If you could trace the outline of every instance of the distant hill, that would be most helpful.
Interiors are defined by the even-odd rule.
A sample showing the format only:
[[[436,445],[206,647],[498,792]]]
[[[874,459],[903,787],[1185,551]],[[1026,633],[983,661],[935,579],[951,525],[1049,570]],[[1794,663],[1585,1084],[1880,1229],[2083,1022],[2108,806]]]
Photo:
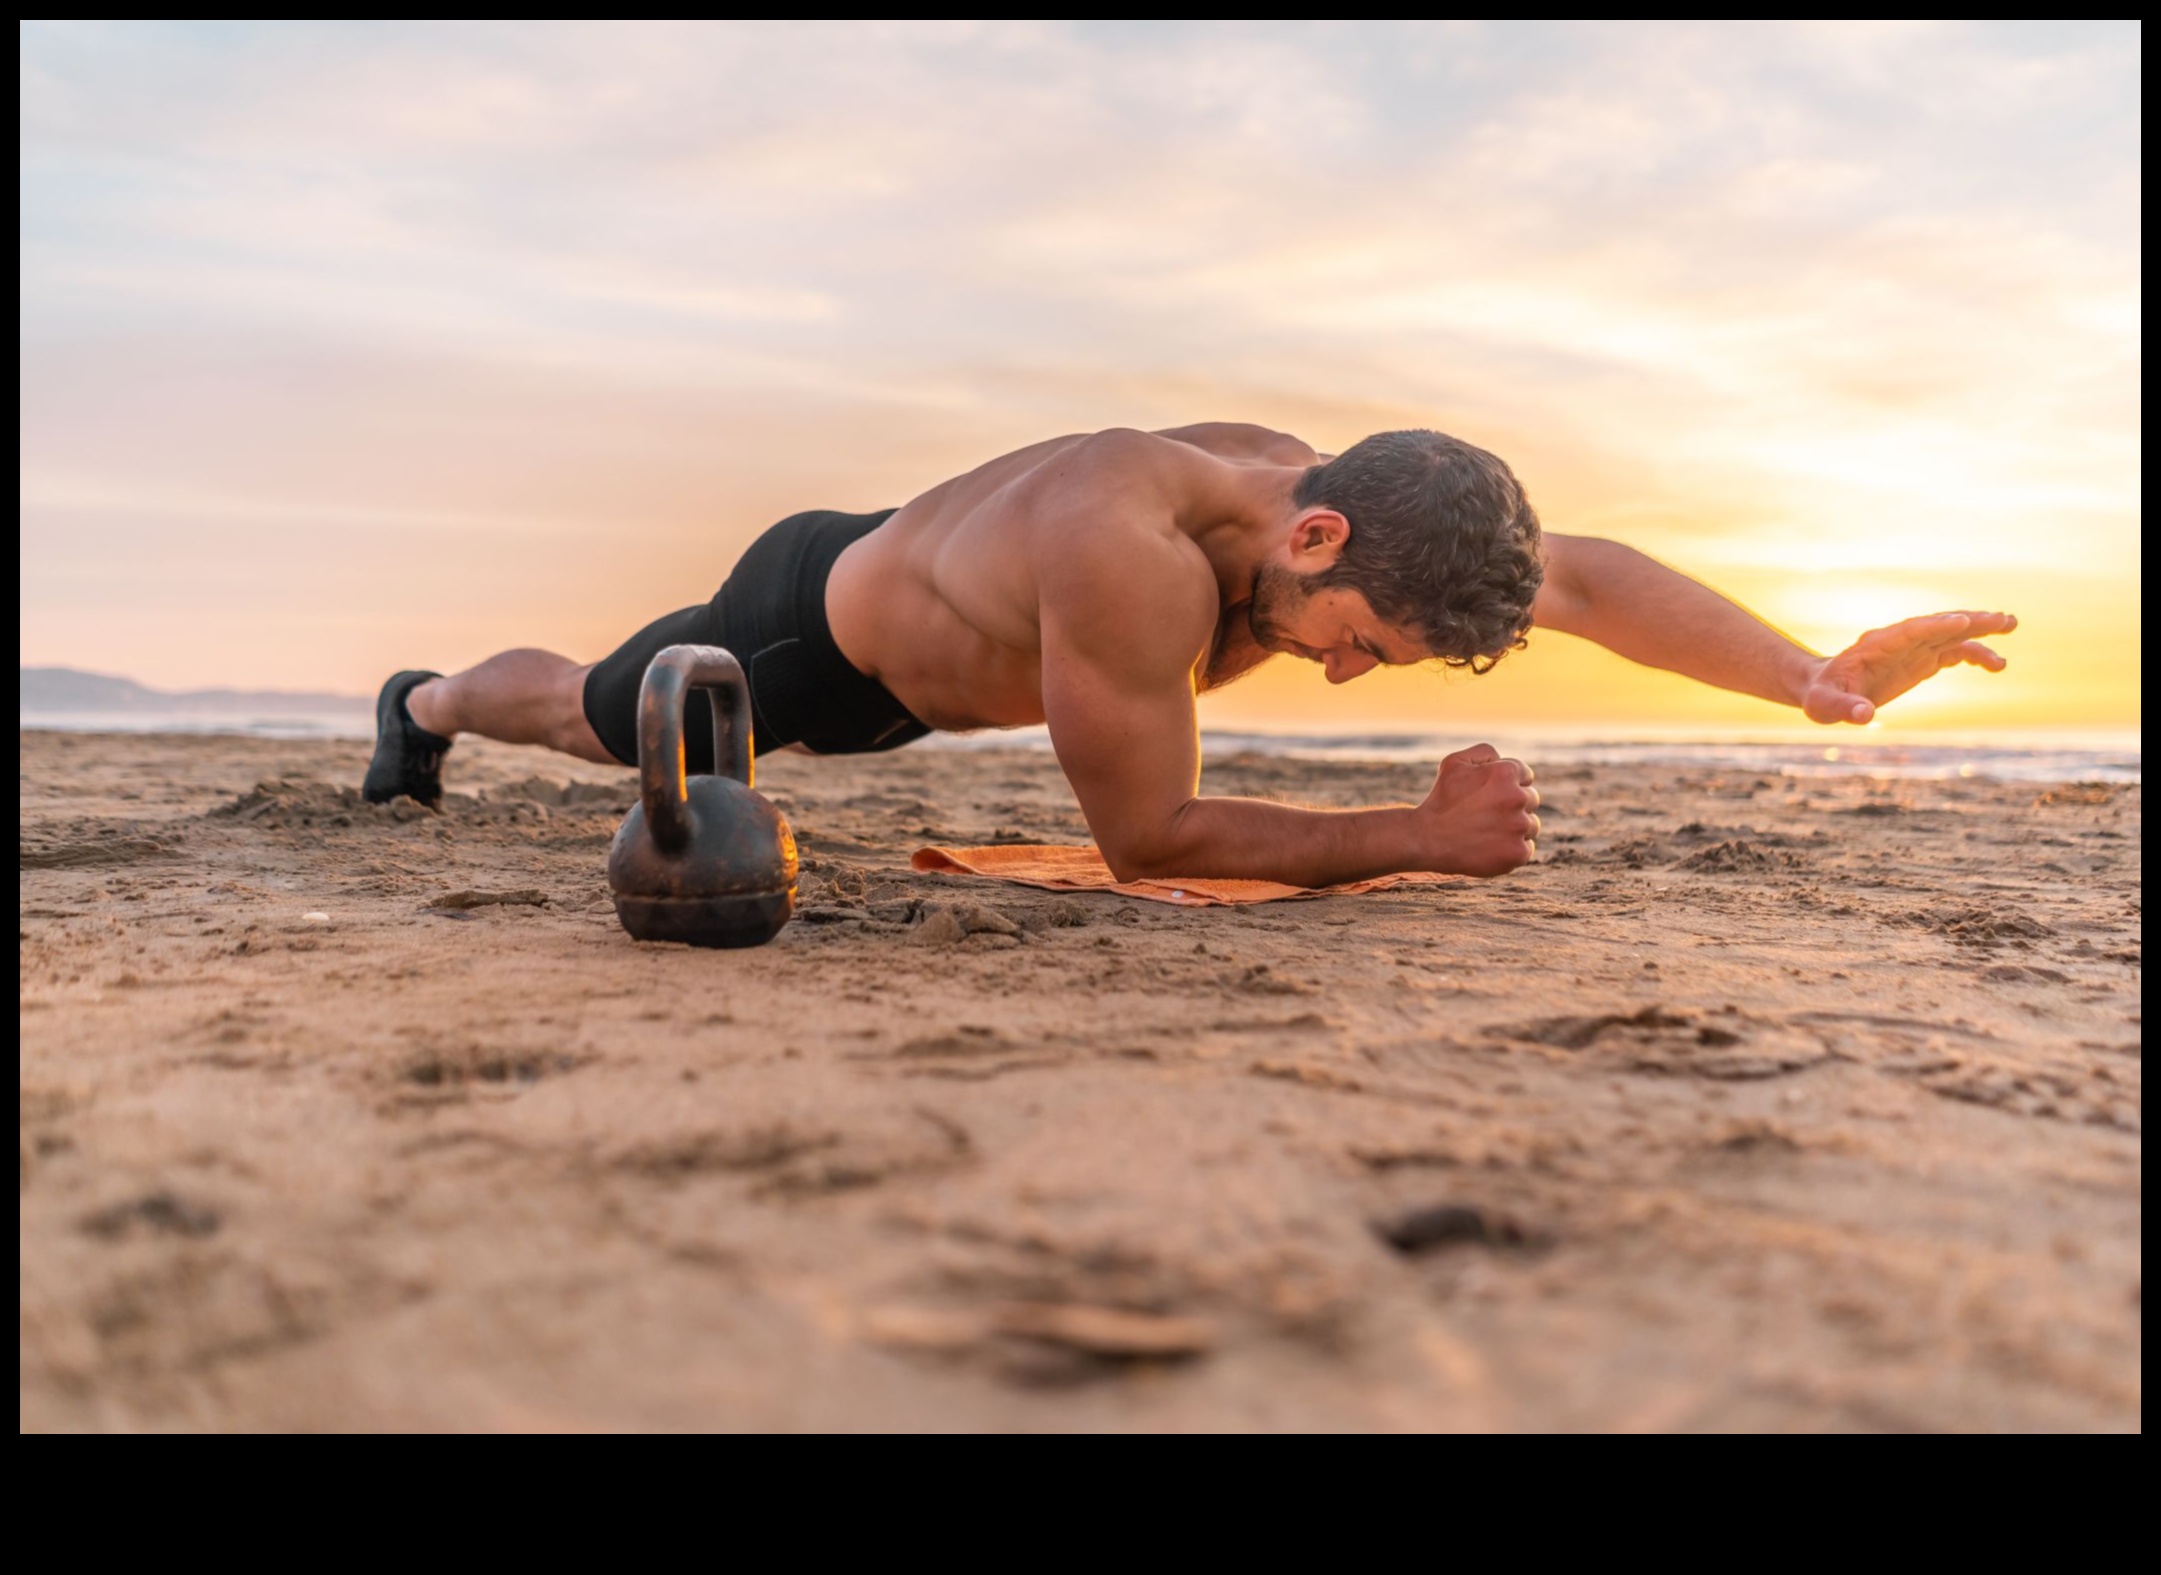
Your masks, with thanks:
[[[118,713],[141,714],[178,713],[350,712],[368,713],[373,705],[368,697],[335,693],[217,689],[175,692],[154,689],[127,678],[61,667],[21,667],[20,672],[20,711],[26,713]]]

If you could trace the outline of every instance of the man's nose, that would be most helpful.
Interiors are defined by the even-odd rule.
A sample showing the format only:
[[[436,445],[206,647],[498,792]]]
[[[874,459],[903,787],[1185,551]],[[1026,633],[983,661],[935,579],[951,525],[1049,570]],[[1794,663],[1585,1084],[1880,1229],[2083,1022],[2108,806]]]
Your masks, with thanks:
[[[1372,670],[1376,663],[1371,655],[1362,651],[1346,652],[1339,650],[1331,650],[1326,657],[1325,670],[1328,681],[1333,684],[1346,683]]]

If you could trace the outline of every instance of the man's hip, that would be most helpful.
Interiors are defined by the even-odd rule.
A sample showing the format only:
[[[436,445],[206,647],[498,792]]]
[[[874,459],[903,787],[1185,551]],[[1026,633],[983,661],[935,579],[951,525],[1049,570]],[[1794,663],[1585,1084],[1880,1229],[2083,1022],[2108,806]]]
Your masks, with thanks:
[[[825,610],[825,583],[844,548],[884,523],[893,509],[867,515],[812,510],[783,519],[753,542],[710,602],[658,618],[589,670],[582,699],[587,719],[606,748],[626,764],[637,764],[637,698],[645,669],[661,648],[677,643],[716,644],[736,654],[750,682],[757,753],[799,742],[819,753],[860,753],[896,748],[930,732],[882,684],[850,665],[832,636]],[[710,770],[713,728],[706,706],[691,706],[685,716],[685,750],[690,770]]]

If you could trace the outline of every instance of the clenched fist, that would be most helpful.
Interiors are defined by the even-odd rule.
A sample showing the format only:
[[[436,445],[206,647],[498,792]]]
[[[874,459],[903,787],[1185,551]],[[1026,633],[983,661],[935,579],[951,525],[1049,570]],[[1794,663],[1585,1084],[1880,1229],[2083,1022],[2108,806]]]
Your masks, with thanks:
[[[1489,745],[1480,744],[1444,757],[1434,786],[1417,810],[1427,829],[1428,870],[1485,877],[1505,874],[1532,860],[1541,824],[1536,812],[1540,801],[1531,768],[1517,760],[1505,758]]]

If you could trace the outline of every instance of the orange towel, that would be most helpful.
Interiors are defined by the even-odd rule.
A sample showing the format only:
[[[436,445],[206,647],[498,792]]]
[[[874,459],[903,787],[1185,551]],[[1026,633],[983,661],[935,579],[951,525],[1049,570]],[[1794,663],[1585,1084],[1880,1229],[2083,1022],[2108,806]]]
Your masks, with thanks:
[[[1011,844],[960,848],[925,847],[913,854],[911,864],[916,871],[980,876],[1052,890],[1112,892],[1136,898],[1185,906],[1232,905],[1331,895],[1356,894],[1407,885],[1430,885],[1454,882],[1464,877],[1429,873],[1403,873],[1321,888],[1308,888],[1262,880],[1236,879],[1201,879],[1117,881],[1095,847]]]

